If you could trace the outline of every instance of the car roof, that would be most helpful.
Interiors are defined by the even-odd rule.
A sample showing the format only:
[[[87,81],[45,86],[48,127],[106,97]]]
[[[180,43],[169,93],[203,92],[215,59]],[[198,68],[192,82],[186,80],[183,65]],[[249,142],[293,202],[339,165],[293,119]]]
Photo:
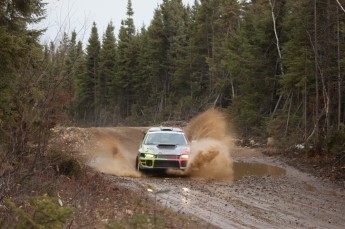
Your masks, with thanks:
[[[160,126],[162,127],[154,127],[150,128],[147,132],[183,132],[181,128],[171,127],[166,127]]]

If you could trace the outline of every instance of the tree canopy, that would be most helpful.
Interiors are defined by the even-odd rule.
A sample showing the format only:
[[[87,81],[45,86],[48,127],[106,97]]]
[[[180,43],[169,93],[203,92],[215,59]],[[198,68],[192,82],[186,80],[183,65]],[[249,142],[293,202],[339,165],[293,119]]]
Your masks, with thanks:
[[[270,0],[241,1],[231,0],[196,0],[192,6],[185,6],[181,0],[165,0],[156,8],[151,23],[146,27],[134,28],[132,2],[128,0],[127,13],[115,38],[115,29],[111,21],[100,41],[96,24],[94,22],[85,51],[75,32],[70,35],[66,34],[60,43],[43,47],[37,43],[40,31],[29,30],[26,25],[39,21],[44,14],[44,4],[39,1],[7,1],[1,2],[0,30],[1,78],[1,93],[0,104],[5,111],[4,104],[10,104],[8,96],[11,92],[11,77],[24,67],[29,59],[33,67],[44,57],[49,59],[47,68],[50,73],[45,76],[47,81],[59,75],[63,83],[57,94],[63,102],[62,110],[67,116],[67,122],[83,125],[97,126],[112,125],[140,125],[157,123],[167,120],[187,120],[192,116],[210,107],[220,107],[228,113],[240,133],[245,136],[275,137],[287,143],[299,141],[313,145],[326,144],[336,132],[344,129],[345,113],[345,103],[343,82],[345,65],[345,14],[339,1],[284,1]]]

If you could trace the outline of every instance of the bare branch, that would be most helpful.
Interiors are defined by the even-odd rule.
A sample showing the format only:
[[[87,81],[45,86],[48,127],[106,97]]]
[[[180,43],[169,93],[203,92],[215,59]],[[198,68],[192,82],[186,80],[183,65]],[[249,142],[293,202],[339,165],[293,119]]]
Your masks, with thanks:
[[[344,8],[339,1],[340,0],[336,0],[336,1],[341,9],[342,9],[342,10],[345,14],[345,9]]]

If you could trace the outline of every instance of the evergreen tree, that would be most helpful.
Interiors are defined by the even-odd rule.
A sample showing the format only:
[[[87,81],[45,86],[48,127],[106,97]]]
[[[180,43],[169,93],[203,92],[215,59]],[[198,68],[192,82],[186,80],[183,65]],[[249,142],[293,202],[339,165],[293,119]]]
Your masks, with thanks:
[[[74,67],[74,75],[73,82],[75,90],[74,96],[73,99],[73,106],[75,109],[73,116],[73,118],[77,123],[82,124],[88,124],[86,123],[85,123],[87,115],[87,99],[85,96],[85,92],[88,88],[89,79],[88,77],[86,65],[86,56],[83,50],[83,46],[81,41],[79,41],[76,46],[76,53],[78,53],[78,57],[76,60]]]
[[[189,81],[189,59],[187,59],[188,52],[189,36],[187,35],[188,21],[188,12],[180,0],[173,0],[171,1],[164,1],[161,7],[165,34],[167,46],[166,47],[167,58],[166,69],[165,69],[167,77],[166,84],[166,93],[169,97],[168,100],[170,108],[168,108],[169,116],[173,115],[177,115],[177,118],[181,118],[181,110],[174,109],[184,96],[189,95],[189,89],[188,85]]]
[[[95,121],[99,120],[100,108],[100,92],[96,89],[98,89],[99,77],[99,60],[100,44],[97,27],[94,21],[91,31],[91,33],[86,50],[86,66],[87,72],[85,77],[85,81],[83,83],[81,98],[80,99],[83,109],[81,110],[85,115],[86,120]]]
[[[66,90],[70,97],[70,101],[72,99],[74,92],[73,81],[75,69],[74,70],[75,63],[78,57],[78,54],[76,48],[77,43],[76,38],[77,35],[75,31],[73,31],[71,35],[71,38],[68,45],[67,55],[66,57],[64,69],[64,74],[66,78]]]
[[[283,18],[283,31],[286,37],[286,41],[282,45],[282,62],[286,73],[280,77],[279,83],[280,88],[279,93],[285,102],[280,106],[277,114],[271,122],[269,127],[271,134],[275,136],[277,139],[284,138],[289,139],[290,133],[301,139],[305,138],[306,132],[306,124],[305,120],[308,112],[305,109],[308,95],[307,91],[309,91],[313,84],[314,67],[313,66],[314,55],[310,36],[313,34],[313,10],[310,6],[312,5],[310,1],[291,1],[286,3],[285,8],[285,14]],[[299,131],[289,131],[289,126],[295,130]],[[303,106],[299,105],[303,103]],[[283,129],[286,131],[281,131]]]
[[[78,97],[77,93],[78,87],[78,70],[80,69],[80,65],[83,64],[84,58],[83,59],[84,52],[83,54],[82,46],[80,42],[77,43],[77,35],[74,30],[71,35],[71,38],[68,45],[67,55],[65,60],[64,71],[63,73],[65,78],[64,83],[64,90],[66,91],[67,99],[66,106],[68,115],[72,120],[76,120],[78,115],[78,111],[76,106]]]
[[[269,116],[275,104],[275,94],[276,90],[274,86],[277,80],[276,75],[279,74],[277,67],[278,53],[275,46],[271,45],[274,41],[274,34],[270,8],[266,0],[259,0],[254,2],[245,4],[243,19],[238,31],[233,34],[231,39],[224,43],[223,51],[225,59],[223,64],[230,75],[233,86],[232,103],[230,107],[233,117],[242,128],[243,134],[264,134],[265,127],[264,125],[265,117]]]
[[[193,102],[192,107],[199,107],[192,113],[197,113],[202,106],[200,106],[200,99],[202,94],[200,90],[201,90],[200,79],[200,74],[199,76],[200,69],[198,65],[200,58],[199,52],[200,50],[198,46],[198,41],[199,39],[197,35],[198,29],[198,16],[200,8],[200,3],[196,0],[195,0],[194,5],[189,10],[189,21],[187,27],[188,27],[187,31],[187,36],[189,37],[187,59],[189,60],[188,67],[189,85],[190,89],[189,94],[190,92],[190,98]]]
[[[40,128],[37,124],[34,130],[33,123],[43,117],[43,112],[34,112],[32,108],[35,103],[41,103],[44,98],[43,86],[39,80],[38,75],[42,76],[42,67],[43,53],[38,41],[40,35],[42,31],[28,28],[28,25],[36,23],[44,18],[44,4],[41,0],[25,1],[12,1],[6,0],[0,2],[0,95],[0,141],[1,147],[10,151],[11,158],[16,155],[24,155],[26,145],[28,138],[36,135]]]
[[[208,34],[205,30],[203,23],[205,19],[205,15],[201,15],[202,9],[204,6],[204,1],[201,1],[201,4],[195,4],[192,9],[191,14],[191,23],[189,27],[190,41],[189,47],[190,51],[190,71],[192,72],[191,77],[191,94],[194,99],[201,98],[208,94],[208,66],[206,62],[206,59],[209,54],[209,47]],[[204,105],[203,102],[199,110]]]
[[[280,81],[283,92],[291,105],[282,107],[283,112],[277,119],[290,115],[284,119],[295,119],[298,124],[294,126],[294,129],[298,128],[299,139],[303,139],[308,144],[321,145],[328,141],[331,132],[338,128],[339,120],[333,118],[342,113],[334,114],[335,111],[340,110],[338,101],[341,101],[338,85],[340,73],[342,66],[340,62],[341,57],[340,52],[333,52],[339,48],[339,51],[344,48],[339,41],[340,41],[342,34],[337,26],[344,21],[344,16],[340,17],[336,14],[338,6],[336,2],[324,1],[319,1],[315,6],[313,1],[306,0],[304,1],[289,1],[286,5],[286,14],[284,18],[284,31],[287,37],[287,41],[283,45],[283,62],[286,67],[286,74]],[[288,128],[288,124],[286,124],[286,133],[291,133]]]
[[[114,32],[114,27],[112,21],[108,25],[104,35],[103,36],[103,40],[99,58],[99,76],[98,89],[100,98],[99,105],[101,108],[101,116],[102,124],[106,123],[108,118],[110,118],[110,113],[108,112],[114,111],[113,108],[115,105],[116,99],[115,101],[113,90],[114,90],[113,83],[115,81],[116,71],[116,42]]]
[[[153,120],[161,119],[165,116],[169,116],[174,115],[174,108],[179,101],[182,96],[183,98],[183,93],[187,94],[185,87],[188,91],[188,83],[185,66],[188,66],[188,60],[186,56],[188,52],[188,45],[187,26],[188,16],[187,11],[180,0],[173,0],[169,1],[163,1],[160,7],[155,10],[153,19],[147,31],[147,42],[148,50],[147,55],[150,60],[149,66],[149,80],[151,83],[151,93],[148,101],[149,105],[154,112]]]
[[[154,66],[152,64],[155,60],[152,55],[152,49],[149,38],[148,31],[145,27],[142,27],[140,33],[136,35],[136,39],[138,50],[138,56],[137,60],[138,64],[136,67],[136,71],[134,86],[134,96],[133,100],[135,104],[135,111],[137,116],[136,118],[143,124],[148,121],[151,120],[153,108],[154,106],[152,102],[154,96],[153,93],[156,82],[153,76],[153,70]]]
[[[164,0],[155,10],[153,18],[149,26],[136,32],[133,21],[132,1],[129,0],[127,6],[127,18],[121,22],[117,43],[114,34],[114,28],[110,22],[103,36],[101,49],[95,24],[94,23],[85,56],[82,51],[81,43],[76,44],[76,34],[72,33],[71,40],[65,35],[58,46],[46,47],[44,54],[50,69],[44,81],[48,82],[56,76],[63,77],[67,80],[62,84],[65,91],[60,91],[60,98],[65,92],[67,104],[73,101],[75,108],[67,107],[78,111],[78,119],[101,125],[111,122],[145,120],[156,122],[167,119],[184,119],[210,106],[228,107],[235,122],[240,126],[243,134],[270,134],[282,139],[291,139],[295,138],[308,140],[315,139],[314,143],[327,142],[335,129],[340,129],[345,117],[343,88],[345,15],[340,13],[339,3],[325,0],[315,2],[311,0],[274,1],[261,0],[249,1],[223,0],[196,0],[193,6],[184,6],[181,0]],[[0,75],[5,77],[6,67],[18,64],[9,65],[12,56],[0,49],[5,58],[0,60],[2,64]],[[0,36],[6,42],[12,40],[4,26],[0,26],[3,32]],[[10,23],[13,31],[23,28],[3,19],[0,23]],[[10,48],[20,56],[27,56],[14,45]],[[18,44],[24,44],[24,36],[18,39]],[[0,86],[10,85],[3,81]],[[3,13],[2,18],[9,17]],[[64,73],[58,71],[63,67]],[[5,97],[1,97],[2,105]]]
[[[131,115],[131,107],[133,103],[133,98],[132,100],[133,92],[133,86],[134,66],[137,66],[137,48],[134,44],[133,39],[135,35],[135,27],[133,21],[133,12],[131,0],[128,0],[127,9],[127,19],[121,22],[121,26],[119,32],[118,43],[117,74],[115,84],[117,88],[117,94],[119,103],[120,113],[122,117],[127,117]]]

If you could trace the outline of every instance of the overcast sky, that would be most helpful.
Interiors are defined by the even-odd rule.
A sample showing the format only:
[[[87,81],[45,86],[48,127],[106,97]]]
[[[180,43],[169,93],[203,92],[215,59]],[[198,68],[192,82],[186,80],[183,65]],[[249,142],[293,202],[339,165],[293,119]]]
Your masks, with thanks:
[[[47,27],[47,32],[42,37],[41,41],[44,43],[51,41],[55,41],[62,36],[63,32],[67,32],[69,35],[75,29],[78,35],[78,40],[82,40],[85,45],[90,34],[90,32],[93,21],[95,21],[97,25],[99,35],[101,40],[104,31],[111,19],[115,27],[115,31],[116,37],[120,26],[121,20],[126,19],[127,4],[127,0],[45,0],[44,2],[48,3],[46,7],[47,18],[38,25],[35,25],[40,28]],[[134,13],[134,22],[137,29],[141,28],[144,23],[147,27],[150,23],[153,16],[154,9],[161,4],[163,0],[132,0],[132,5]],[[183,0],[184,5],[193,5],[194,0]]]

